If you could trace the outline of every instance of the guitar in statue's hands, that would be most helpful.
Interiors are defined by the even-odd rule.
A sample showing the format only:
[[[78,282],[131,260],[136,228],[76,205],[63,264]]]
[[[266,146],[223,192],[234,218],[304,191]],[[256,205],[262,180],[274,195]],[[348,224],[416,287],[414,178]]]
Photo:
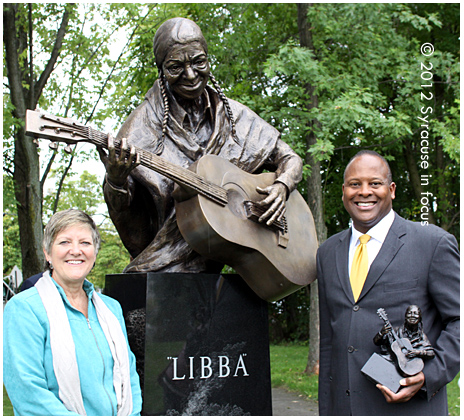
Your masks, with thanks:
[[[295,190],[290,194],[286,203],[285,216],[269,225],[258,221],[266,210],[257,204],[263,198],[257,191],[257,187],[263,189],[274,183],[275,173],[250,174],[240,169],[228,161],[215,155],[205,155],[188,168],[183,168],[144,150],[135,148],[140,157],[140,164],[165,176],[181,186],[174,193],[177,221],[181,233],[188,244],[203,257],[219,261],[234,268],[258,296],[268,301],[278,300],[311,283],[316,277],[316,263],[317,239],[313,217],[303,197]],[[87,142],[101,148],[107,148],[108,135],[68,119],[46,114],[40,111],[28,110],[26,116],[26,134],[32,137],[73,144]],[[120,151],[121,140],[115,139],[115,148]],[[186,196],[182,190],[195,191]]]

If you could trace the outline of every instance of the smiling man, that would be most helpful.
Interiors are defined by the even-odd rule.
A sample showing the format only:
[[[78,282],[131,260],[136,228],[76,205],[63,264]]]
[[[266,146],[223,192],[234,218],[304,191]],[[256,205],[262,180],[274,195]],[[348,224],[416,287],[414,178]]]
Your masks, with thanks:
[[[396,189],[388,162],[374,151],[361,151],[352,158],[344,171],[343,203],[352,220],[351,228],[333,236],[319,248],[317,257],[320,310],[320,335],[319,415],[448,415],[446,385],[459,372],[459,339],[460,323],[459,300],[459,254],[456,238],[434,225],[425,226],[405,220],[392,210],[392,203],[395,198]],[[373,340],[384,324],[376,314],[378,307],[384,307],[393,326],[404,322],[405,310],[412,305],[422,308],[423,327],[438,357],[426,361],[423,371],[416,375],[401,380],[402,387],[396,394],[384,386],[372,384],[361,372],[361,368],[378,348]]]
[[[380,156],[365,153],[357,159],[353,159],[350,164],[346,167],[344,175],[344,183],[342,187],[343,195],[343,202],[346,209],[351,216],[355,227],[358,231],[364,234],[382,220],[392,210],[392,201],[395,197],[396,186],[392,179],[392,175],[388,165]]]

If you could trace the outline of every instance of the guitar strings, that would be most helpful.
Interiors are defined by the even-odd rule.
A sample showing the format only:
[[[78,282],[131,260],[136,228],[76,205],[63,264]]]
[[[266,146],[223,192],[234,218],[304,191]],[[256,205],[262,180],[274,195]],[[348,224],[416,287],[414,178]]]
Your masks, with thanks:
[[[189,187],[220,205],[224,206],[228,204],[227,191],[223,188],[214,184],[197,174],[185,168],[172,164],[164,159],[136,147],[135,149],[140,156],[141,163],[145,166],[181,184],[187,185]],[[54,130],[57,135],[61,132],[69,132],[72,138],[78,135],[96,145],[107,149],[107,143],[108,135],[90,127],[80,125],[74,121],[70,122],[57,117],[42,114],[40,118],[62,125],[57,127],[42,125],[40,129],[42,131],[46,128]],[[116,149],[120,148],[121,142],[119,139],[115,139],[115,143]],[[75,138],[70,140],[76,142]]]
[[[224,206],[228,204],[227,190],[207,180],[198,174],[187,169],[174,164],[156,155],[134,146],[136,152],[140,157],[141,164],[171,179],[180,184],[184,184],[220,205]],[[69,132],[72,136],[79,135],[88,140],[95,145],[107,149],[107,143],[108,135],[90,127],[82,126],[74,122],[70,123],[57,118],[42,115],[42,118],[58,123],[70,128],[43,126],[41,127],[53,129],[57,132],[62,131]],[[252,213],[259,217],[266,211],[255,203],[252,204]],[[282,230],[286,230],[286,223],[277,220],[272,223],[278,228]],[[115,147],[120,153],[121,149],[121,140],[115,138]]]
[[[220,205],[224,206],[228,203],[227,192],[224,188],[210,182],[203,177],[187,169],[171,163],[164,159],[134,146],[137,154],[138,152],[142,165],[148,167],[163,175],[168,177],[181,184],[185,184],[189,187]],[[88,139],[93,140],[101,146],[107,149],[107,135],[89,127],[77,128],[82,132],[85,128]],[[115,146],[120,152],[121,141],[115,138]]]

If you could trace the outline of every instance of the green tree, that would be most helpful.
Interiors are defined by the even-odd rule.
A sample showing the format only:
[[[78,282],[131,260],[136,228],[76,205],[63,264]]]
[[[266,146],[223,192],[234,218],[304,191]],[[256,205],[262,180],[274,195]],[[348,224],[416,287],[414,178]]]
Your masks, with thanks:
[[[61,188],[61,198],[56,209],[54,209],[56,194],[55,190],[51,189],[44,197],[44,217],[48,220],[54,212],[70,208],[76,208],[81,210],[92,216],[96,215],[97,211],[99,210],[99,206],[104,206],[104,201],[102,191],[101,184],[96,175],[84,170],[80,175],[78,179],[67,179]],[[62,176],[58,172],[57,176]],[[54,172],[51,173],[53,177]]]
[[[134,35],[140,22],[154,7],[135,4],[97,4],[13,3],[3,5],[4,21],[4,72],[8,82],[4,96],[4,171],[13,177],[17,207],[18,222],[24,275],[29,276],[41,269],[42,207],[43,188],[49,172],[52,168],[61,173],[53,209],[57,209],[62,186],[73,162],[77,160],[95,159],[95,152],[87,153],[74,149],[69,157],[55,152],[47,153],[36,146],[30,137],[26,136],[24,124],[26,109],[34,109],[38,106],[54,114],[75,118],[86,123],[90,121],[99,128],[112,112],[109,96],[115,89],[116,74],[125,68],[125,55],[131,38],[124,44],[119,43],[119,31],[129,25]],[[110,47],[113,42],[120,52],[118,58],[112,58]]]
[[[411,161],[416,162],[415,167],[407,166],[408,142],[417,143],[420,126],[421,107],[428,105],[421,93],[426,93],[421,86],[421,63],[425,59],[420,53],[420,45],[428,40],[439,46],[430,61],[436,71],[433,76],[443,81],[433,84],[433,89],[443,90],[443,103],[435,108],[433,130],[436,138],[429,143],[441,143],[444,154],[438,150],[431,150],[432,161],[441,157],[455,167],[458,162],[459,149],[457,123],[459,73],[456,68],[459,62],[457,39],[459,24],[459,9],[453,5],[362,4],[314,4],[307,9],[314,47],[313,52],[300,48],[293,40],[281,47],[279,54],[268,60],[269,75],[279,75],[281,82],[275,92],[291,106],[275,111],[292,123],[292,132],[299,137],[305,121],[317,118],[320,124],[313,127],[318,141],[310,148],[313,155],[324,162],[322,170],[328,178],[331,170],[337,171],[339,165],[332,164],[345,162],[360,148],[373,148],[385,154],[395,168],[398,180],[405,179],[405,200],[400,203],[407,213],[411,208],[410,203],[415,193],[412,183],[414,170],[418,167],[417,150]],[[303,104],[306,99],[302,89],[305,82],[310,82],[315,86],[319,101],[318,107],[310,109]],[[343,225],[336,221],[346,221],[337,212],[332,219],[329,214],[327,222],[333,233]],[[445,208],[447,203],[441,203],[438,208]],[[439,92],[432,97],[440,98]]]
[[[11,123],[14,127],[14,164],[13,175],[20,233],[22,261],[28,263],[23,265],[23,275],[28,276],[37,272],[41,264],[40,245],[42,234],[42,195],[39,176],[39,161],[36,147],[30,138],[26,138],[24,127],[24,121],[27,108],[35,108],[42,91],[58,58],[67,26],[71,8],[67,8],[63,12],[60,25],[55,38],[55,42],[48,47],[49,55],[49,60],[39,79],[34,78],[32,57],[28,58],[29,47],[32,48],[32,44],[28,44],[27,40],[32,38],[32,5],[3,4],[5,58],[11,105],[6,107],[12,111]],[[19,13],[20,8],[23,13]]]
[[[130,256],[121,241],[111,221],[107,220],[98,228],[101,236],[102,242],[95,266],[88,276],[88,279],[97,287],[103,289],[105,284],[105,276],[108,274],[113,274],[122,273],[123,269],[130,263]]]
[[[19,227],[17,221],[16,203],[14,195],[13,185],[13,181],[11,177],[4,175],[3,178],[3,274],[7,275],[15,265],[21,268],[21,254],[19,244]]]

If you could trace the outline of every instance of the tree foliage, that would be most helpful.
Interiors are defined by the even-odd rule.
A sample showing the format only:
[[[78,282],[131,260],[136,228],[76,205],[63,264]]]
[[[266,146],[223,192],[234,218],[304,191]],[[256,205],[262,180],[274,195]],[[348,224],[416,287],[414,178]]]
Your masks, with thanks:
[[[390,161],[399,193],[394,203],[395,210],[408,219],[423,221],[421,211],[431,216],[424,220],[435,222],[458,236],[458,189],[450,186],[458,185],[459,143],[458,127],[459,123],[459,54],[458,47],[459,9],[458,5],[362,4],[313,4],[308,10],[308,19],[311,23],[315,52],[311,52],[300,47],[292,38],[267,60],[267,70],[270,77],[277,77],[282,83],[277,83],[273,93],[284,99],[288,106],[275,110],[281,121],[288,121],[290,131],[297,139],[301,137],[307,120],[317,118],[321,125],[314,126],[318,141],[310,150],[322,163],[325,213],[330,235],[347,226],[349,219],[340,200],[343,167],[358,149],[370,148],[380,152]],[[433,109],[433,114],[428,115],[428,150],[429,168],[421,170],[421,136],[423,111],[429,106]],[[415,180],[419,174],[432,177],[429,191],[434,194],[426,213],[420,202],[424,189]],[[306,81],[315,85],[320,105],[310,110],[305,108],[305,96],[303,87]],[[421,55],[420,46],[426,42],[433,43],[436,51],[429,58]],[[424,65],[431,69],[432,81],[425,81]],[[422,86],[432,83],[430,88]]]
[[[75,208],[80,209],[90,215],[97,215],[100,206],[104,205],[104,201],[101,189],[101,184],[98,180],[96,175],[90,173],[86,170],[83,170],[78,179],[71,178],[66,180],[65,184],[62,187],[62,197],[56,210],[59,211],[70,208]],[[46,193],[44,197],[44,217],[47,221],[52,215],[53,203],[55,199],[55,193],[54,188],[50,188]],[[53,172],[51,173],[52,181],[54,177],[61,174]]]

